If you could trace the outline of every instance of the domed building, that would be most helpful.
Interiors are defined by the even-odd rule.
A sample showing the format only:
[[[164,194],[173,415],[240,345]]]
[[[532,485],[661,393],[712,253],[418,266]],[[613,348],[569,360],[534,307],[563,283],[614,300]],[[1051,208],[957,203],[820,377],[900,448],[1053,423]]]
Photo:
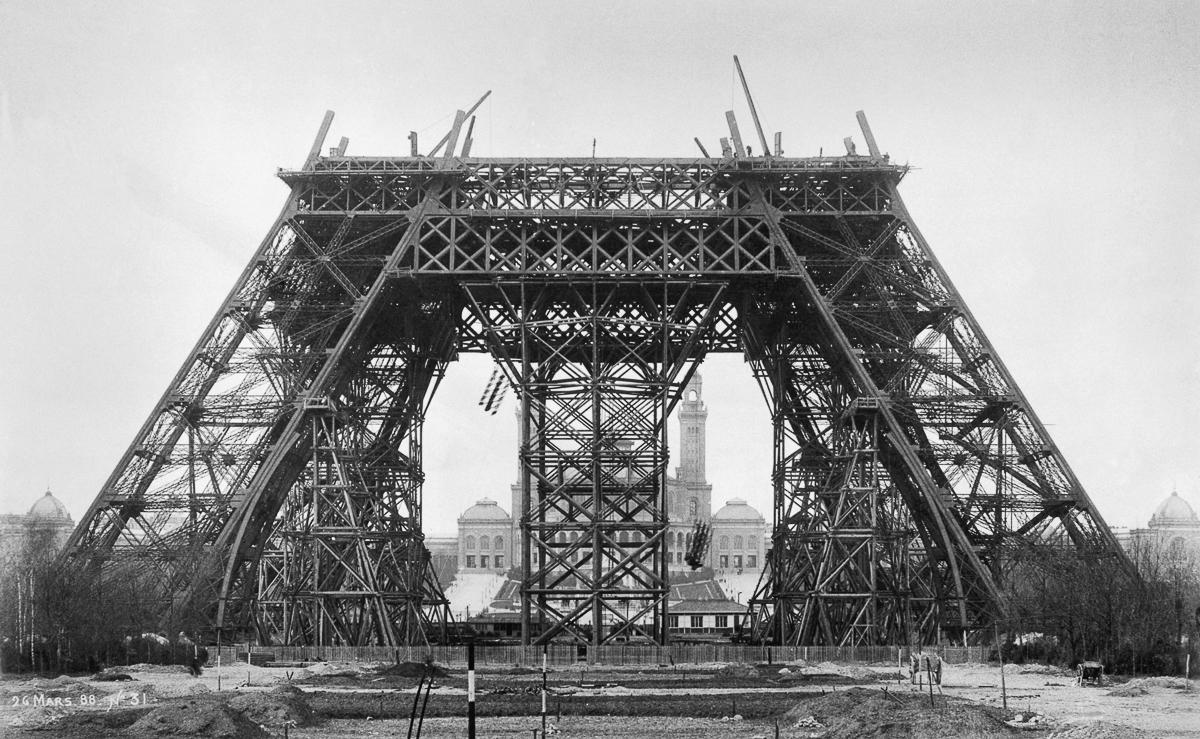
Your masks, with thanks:
[[[1117,537],[1130,555],[1136,559],[1143,557],[1156,557],[1164,554],[1169,557],[1200,556],[1200,518],[1189,503],[1173,491],[1156,509],[1146,528],[1122,531],[1116,530]]]
[[[494,500],[483,498],[462,513],[458,520],[458,559],[460,571],[467,572],[493,571],[502,572],[512,566],[512,518]]]
[[[1200,520],[1191,506],[1183,498],[1179,497],[1177,492],[1173,491],[1171,495],[1161,503],[1151,518],[1149,526],[1152,529],[1193,529],[1200,525]]]
[[[712,534],[710,552],[711,565],[718,573],[756,571],[761,569],[764,557],[764,538],[766,523],[762,514],[741,499],[732,499],[711,518]]]
[[[73,530],[75,524],[65,506],[47,489],[44,495],[37,499],[25,515],[15,514],[0,514],[0,562],[9,561],[18,556],[30,545],[38,547],[48,556],[53,556],[65,543]]]

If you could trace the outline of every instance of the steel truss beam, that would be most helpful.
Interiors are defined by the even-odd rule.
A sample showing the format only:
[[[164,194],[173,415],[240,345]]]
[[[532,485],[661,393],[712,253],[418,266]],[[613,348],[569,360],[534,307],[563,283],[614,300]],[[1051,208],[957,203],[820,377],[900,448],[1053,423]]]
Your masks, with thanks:
[[[906,170],[872,155],[816,158],[592,159],[366,158],[319,155],[328,117],[303,168],[280,174],[292,192],[275,225],[73,534],[64,556],[98,567],[139,567],[160,581],[163,619],[178,626],[225,629],[283,642],[410,643],[442,631],[445,601],[427,572],[421,530],[421,423],[436,382],[459,350],[491,353],[521,394],[522,573],[525,638],[604,641],[637,632],[666,641],[665,511],[666,419],[682,385],[707,352],[745,352],[772,411],[775,439],[773,547],[770,576],[754,599],[758,634],[780,642],[858,644],[977,628],[1004,610],[1000,579],[1013,549],[1058,542],[1123,560],[1119,546],[919,233],[896,189]]]

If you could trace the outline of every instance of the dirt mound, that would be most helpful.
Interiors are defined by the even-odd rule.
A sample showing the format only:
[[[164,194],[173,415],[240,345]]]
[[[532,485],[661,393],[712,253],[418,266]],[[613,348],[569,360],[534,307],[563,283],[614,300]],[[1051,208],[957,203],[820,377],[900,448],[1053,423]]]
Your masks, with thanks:
[[[266,739],[270,736],[260,725],[238,711],[219,701],[194,699],[166,705],[153,709],[130,726],[125,734],[134,739],[155,739],[166,736],[202,737],[209,739]]]
[[[1189,688],[1189,681],[1183,678],[1167,676],[1157,676],[1141,679],[1147,687],[1185,690]]]
[[[850,664],[838,664],[828,661],[793,670],[808,677],[833,675],[850,679],[850,681],[867,682],[874,682],[878,680],[896,680],[895,672],[879,672],[860,665]]]
[[[41,717],[53,719],[40,724],[31,721],[20,724],[14,721],[11,726],[22,726],[28,730],[42,730],[42,735],[60,737],[84,737],[91,739],[98,737],[123,736],[119,732],[133,724],[144,711],[120,709],[102,711],[72,711],[62,716],[44,712]]]
[[[126,673],[116,672],[102,672],[97,674],[92,677],[92,681],[102,682],[125,681],[131,681],[135,679]]]
[[[47,729],[54,726],[63,719],[70,716],[70,711],[61,707],[54,707],[41,706],[29,708],[19,708],[13,716],[5,715],[4,725],[15,728],[30,730]],[[6,735],[1,729],[0,735]]]
[[[882,674],[868,668],[855,665],[849,665],[841,667],[841,674],[858,680],[869,681],[874,681],[882,679],[895,679],[895,674]]]
[[[1055,676],[1074,675],[1074,672],[1054,665],[1045,665],[1033,663],[1016,666],[1016,672],[1019,674],[1039,674]]]
[[[201,682],[189,680],[185,682],[177,681],[150,686],[149,694],[162,698],[188,697],[203,694],[213,693],[213,688]]]
[[[280,727],[286,723],[295,726],[307,726],[317,723],[317,717],[304,696],[304,692],[292,686],[280,686],[268,692],[254,692],[242,693],[230,700],[229,706],[258,724],[273,727]]]
[[[1140,729],[1103,721],[1099,721],[1086,724],[1082,724],[1063,727],[1047,735],[1045,739],[1150,739],[1152,735]]]
[[[95,692],[95,688],[77,679],[65,675],[54,679],[36,678],[26,681],[23,685],[10,683],[5,686],[11,690],[10,697],[21,697],[26,699],[21,705],[28,707],[36,697],[38,701],[59,699],[60,703],[68,699],[74,704],[79,696]]]
[[[356,677],[360,675],[362,671],[358,665],[343,663],[338,663],[320,662],[307,667],[302,671],[311,676],[328,677]]]
[[[753,678],[759,676],[759,672],[755,667],[746,665],[729,664],[722,667],[716,671],[716,675],[722,677]]]
[[[83,687],[83,683],[79,680],[66,675],[62,675],[52,679],[48,678],[33,678],[25,682],[25,684],[29,690],[38,691],[46,691],[61,690],[76,686]]]
[[[125,667],[120,671],[128,673],[136,673],[140,672],[156,674],[188,673],[189,669],[184,665],[157,665],[145,663],[139,663]]]
[[[1137,697],[1147,695],[1151,692],[1144,684],[1142,680],[1133,680],[1128,683],[1116,687],[1109,691],[1108,695],[1115,697]]]
[[[389,676],[415,678],[428,677],[431,669],[434,678],[445,678],[449,674],[436,664],[428,664],[420,662],[403,662],[388,666],[382,669],[378,670],[377,674],[383,676]],[[528,674],[534,671],[528,669],[521,673],[511,671],[507,674]]]
[[[1188,688],[1187,681],[1182,678],[1165,676],[1141,678],[1131,680],[1110,690],[1108,695],[1118,697],[1135,697],[1148,695],[1151,688],[1158,688],[1183,690]]]
[[[851,688],[801,702],[785,715],[791,726],[803,729],[825,727],[820,734],[824,739],[858,739],[862,737],[917,738],[981,737],[1006,736],[1012,732],[1004,723],[1004,713],[998,709],[941,696],[936,699],[936,707],[930,707],[927,695],[903,691],[885,691],[863,688]]]

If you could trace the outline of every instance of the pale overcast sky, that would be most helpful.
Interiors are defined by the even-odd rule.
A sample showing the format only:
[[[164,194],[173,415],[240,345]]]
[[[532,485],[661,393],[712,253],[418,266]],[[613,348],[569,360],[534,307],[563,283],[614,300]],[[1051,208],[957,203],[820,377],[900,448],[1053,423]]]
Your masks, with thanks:
[[[80,518],[271,224],[288,191],[273,173],[300,165],[326,108],[337,112],[328,143],[349,136],[349,154],[404,155],[409,130],[420,130],[425,149],[447,129],[454,112],[493,89],[478,117],[475,155],[583,155],[618,156],[694,156],[693,135],[714,151],[731,104],[750,125],[730,57],[740,55],[766,129],[781,131],[788,155],[840,153],[843,136],[859,137],[853,113],[865,108],[881,146],[896,161],[914,165],[901,190],[921,229],[1110,524],[1141,526],[1173,487],[1200,509],[1200,273],[1198,211],[1200,196],[1200,4],[1192,2],[522,3],[47,3],[0,2],[0,511],[25,511],[48,486]],[[426,531],[449,534],[461,508],[486,495],[506,506],[516,467],[512,400],[493,418],[474,405],[491,369],[486,359],[453,364],[433,407],[427,430]],[[721,356],[703,370],[709,415],[708,469],[716,506],[740,495],[769,516],[770,435],[763,404],[741,359]]]

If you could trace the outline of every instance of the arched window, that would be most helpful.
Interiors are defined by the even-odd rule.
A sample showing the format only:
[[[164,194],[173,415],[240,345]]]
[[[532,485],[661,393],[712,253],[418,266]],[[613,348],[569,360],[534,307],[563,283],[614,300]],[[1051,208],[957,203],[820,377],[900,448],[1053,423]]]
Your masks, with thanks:
[[[730,541],[728,536],[721,536],[719,542],[719,549],[724,550],[728,550],[729,548]]]
[[[684,548],[684,536],[683,532],[676,532],[676,546],[679,550]]]
[[[577,532],[571,532],[569,538],[570,538],[570,542],[574,543],[578,541],[579,537],[579,533]]]
[[[465,545],[466,549],[471,551],[475,550],[476,546],[476,542],[474,536],[467,536],[465,541]]]
[[[734,549],[739,550],[743,549],[743,537],[739,535],[734,537]]]
[[[694,497],[689,499],[689,515],[694,519],[698,513],[698,500]]]
[[[496,536],[493,543],[496,550],[502,550],[504,545],[503,537],[499,536]]]
[[[626,530],[619,533],[619,541],[624,544],[629,542],[629,534]]]
[[[482,536],[480,539],[480,550],[490,550],[490,538],[487,536]]]
[[[691,402],[695,402],[699,396],[695,390],[692,390],[688,392],[687,400]]]

